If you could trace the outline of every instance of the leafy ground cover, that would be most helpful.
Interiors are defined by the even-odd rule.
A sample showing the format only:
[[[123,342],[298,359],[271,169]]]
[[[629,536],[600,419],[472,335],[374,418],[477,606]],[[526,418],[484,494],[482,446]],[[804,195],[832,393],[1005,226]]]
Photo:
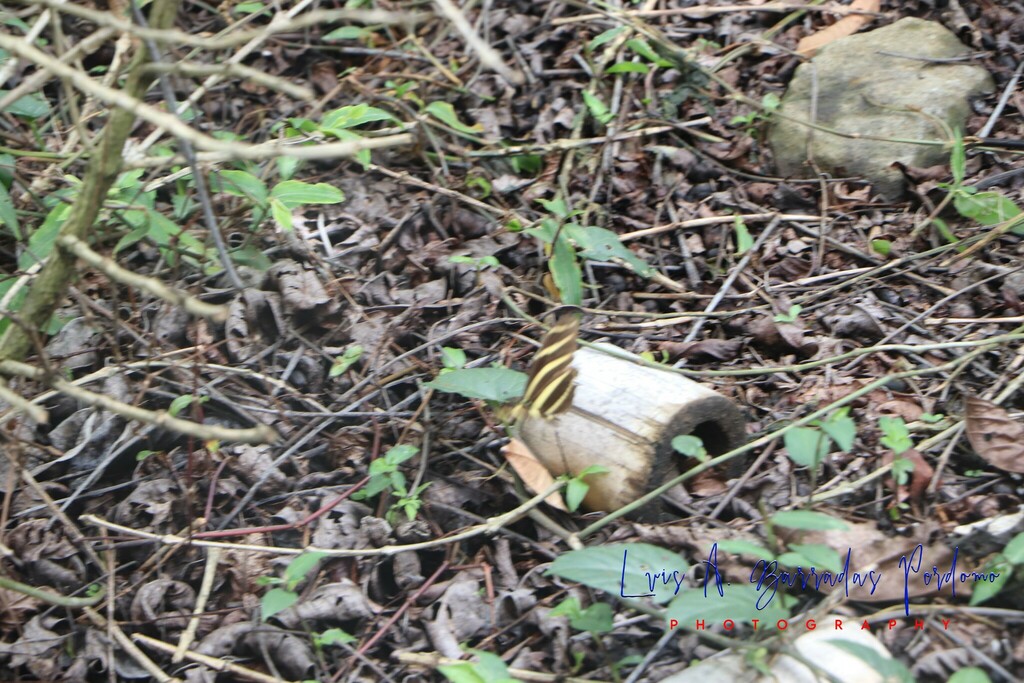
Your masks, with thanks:
[[[837,612],[873,633],[895,661],[862,660],[905,680],[1019,680],[1024,673],[1020,586],[1024,303],[1020,214],[1024,101],[1018,88],[1024,12],[1018,2],[885,2],[876,23],[914,15],[954,29],[996,80],[996,93],[978,102],[963,134],[948,139],[949,165],[908,169],[905,200],[885,203],[857,178],[778,179],[763,141],[804,39],[835,25],[847,11],[834,5],[520,2],[397,7],[381,2],[312,9],[305,1],[281,10],[259,2],[175,5],[160,0],[141,21],[88,6],[27,3],[4,7],[0,233],[1,374],[0,666],[12,680],[505,680],[656,680],[727,648],[766,668],[800,633],[752,629],[755,618],[804,620]],[[513,399],[505,381],[440,391],[437,378],[465,369],[527,366],[540,315],[566,303],[583,307],[582,339],[607,341],[712,386],[739,405],[748,420],[749,443],[728,456],[741,467],[707,471],[672,498],[673,518],[659,524],[549,507],[523,488],[500,450],[506,436],[487,398]],[[928,565],[1001,576],[957,593],[881,589],[872,595],[796,589],[758,610],[759,591],[747,585],[714,613],[697,599],[714,543],[721,572],[739,585],[758,561],[839,571],[851,546],[859,563],[897,576],[897,559],[921,545]],[[656,598],[623,600],[618,590],[665,569]],[[703,445],[682,439],[678,450],[700,463]],[[147,69],[131,60],[145,46],[160,54]]]

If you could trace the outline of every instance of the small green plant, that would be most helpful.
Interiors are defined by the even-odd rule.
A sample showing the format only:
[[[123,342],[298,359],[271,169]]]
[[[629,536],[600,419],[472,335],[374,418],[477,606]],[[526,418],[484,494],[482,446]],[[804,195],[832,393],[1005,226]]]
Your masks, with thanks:
[[[559,293],[562,303],[573,305],[581,305],[583,291],[582,272],[579,258],[623,264],[642,277],[651,277],[656,271],[621,242],[615,232],[596,226],[583,226],[574,220],[582,212],[571,210],[562,199],[548,200],[538,200],[550,215],[540,221],[537,226],[526,231],[546,245],[546,250],[550,253],[549,268],[553,282]]]
[[[993,579],[989,581],[978,581],[973,584],[970,605],[978,605],[999,594],[1013,576],[1015,572],[1019,573],[1024,567],[1024,533],[1018,533],[1007,543],[1002,552],[997,554],[986,563],[983,572],[987,576]]]
[[[437,670],[449,681],[453,683],[516,683],[517,679],[511,676],[507,666],[498,655],[484,651],[466,647],[466,651],[476,656],[477,662],[460,662],[456,664],[438,666]]]
[[[849,407],[844,407],[833,412],[827,419],[814,421],[805,427],[796,427],[786,432],[784,441],[789,457],[797,464],[815,470],[829,452],[834,444],[845,453],[852,448],[856,433],[856,424],[849,415]]]
[[[579,600],[575,596],[570,596],[557,605],[549,612],[549,616],[566,616],[574,629],[587,632],[596,637],[601,634],[609,632],[613,629],[613,613],[609,604],[597,602],[585,609],[581,607]]]
[[[747,134],[752,137],[756,135],[758,126],[762,122],[769,121],[774,113],[778,110],[781,102],[779,97],[774,93],[767,93],[763,96],[760,108],[746,114],[734,116],[730,121],[731,125],[743,126]]]
[[[464,350],[453,347],[442,347],[441,351],[443,368],[441,374],[464,368],[467,362],[467,356]]]
[[[313,634],[313,646],[319,650],[336,645],[341,645],[356,642],[356,638],[342,629],[338,628],[331,628],[319,633]]]
[[[710,458],[701,438],[691,435],[678,435],[672,439],[671,444],[675,450],[685,456],[695,458],[701,462],[705,462]]]
[[[336,358],[329,371],[329,376],[333,378],[341,375],[354,365],[363,355],[364,349],[361,345],[355,344],[346,348],[342,355]]]
[[[954,182],[938,184],[950,193],[954,207],[961,216],[975,221],[985,226],[995,226],[1000,225],[1017,235],[1024,235],[1024,213],[1016,203],[1000,193],[992,191],[980,191],[972,186],[964,185],[966,166],[966,154],[962,136],[958,130],[954,136],[954,140],[950,163]],[[949,241],[957,241],[947,227],[943,232]],[[933,219],[933,223],[941,230],[945,225]]]
[[[261,600],[261,617],[263,621],[277,613],[292,606],[298,601],[297,586],[317,567],[319,563],[326,555],[320,552],[307,552],[296,556],[286,567],[283,578],[266,576],[258,578],[257,583],[264,586],[275,586],[264,594]]]
[[[496,257],[492,255],[487,255],[479,258],[475,258],[467,255],[453,255],[448,258],[451,263],[464,264],[468,264],[477,270],[483,270],[489,267],[499,267],[500,263]]]
[[[566,505],[571,512],[575,512],[583,501],[589,491],[590,486],[584,479],[591,475],[607,473],[609,470],[603,466],[595,465],[586,468],[574,477],[569,478],[565,491],[565,497]]]
[[[429,482],[421,485],[409,492],[405,476],[400,469],[400,465],[418,453],[418,448],[409,444],[402,444],[389,449],[386,454],[370,463],[369,472],[369,480],[366,486],[351,497],[355,500],[365,500],[388,491],[397,498],[388,510],[388,517],[390,521],[400,512],[404,512],[410,521],[414,519],[422,505],[420,498],[423,491],[429,486]]]
[[[774,316],[773,321],[781,323],[793,323],[798,319],[799,315],[802,311],[802,305],[794,304],[789,307],[787,312],[778,314]]]
[[[258,177],[248,172],[239,170],[225,170],[216,174],[217,189],[231,195],[245,198],[254,204],[253,224],[258,226],[269,212],[280,227],[289,231],[293,229],[292,212],[302,206],[313,204],[336,204],[344,201],[344,195],[340,189],[326,183],[317,183],[313,184],[295,180],[283,180],[270,188]]]

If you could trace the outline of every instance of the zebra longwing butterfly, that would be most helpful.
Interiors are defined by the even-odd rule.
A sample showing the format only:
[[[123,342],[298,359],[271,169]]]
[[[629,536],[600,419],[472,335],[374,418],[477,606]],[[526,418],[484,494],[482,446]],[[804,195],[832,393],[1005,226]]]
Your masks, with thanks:
[[[526,389],[520,401],[505,412],[510,422],[518,422],[527,416],[536,418],[549,419],[569,409],[572,403],[576,370],[571,366],[573,355],[577,348],[581,313],[574,308],[561,314],[547,334],[543,337],[540,348],[533,360],[529,369]]]

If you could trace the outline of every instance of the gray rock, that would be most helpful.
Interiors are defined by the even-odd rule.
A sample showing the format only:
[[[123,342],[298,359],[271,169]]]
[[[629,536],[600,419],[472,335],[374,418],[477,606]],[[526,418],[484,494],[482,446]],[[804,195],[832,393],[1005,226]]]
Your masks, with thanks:
[[[822,170],[837,176],[863,176],[870,180],[881,194],[893,200],[903,194],[903,175],[890,164],[897,161],[910,166],[926,167],[946,162],[950,151],[941,145],[923,145],[893,140],[948,141],[948,136],[940,123],[962,130],[969,113],[968,98],[991,91],[994,83],[986,70],[966,63],[936,63],[906,57],[941,59],[962,56],[970,52],[954,34],[937,23],[907,17],[890,25],[872,31],[843,38],[823,47],[811,61],[799,66],[778,111],[787,119],[779,117],[769,134],[769,142],[774,152],[778,171],[783,176],[809,177],[814,174],[809,158]],[[819,126],[857,137],[845,137],[806,126],[803,122],[810,121],[815,81],[817,91],[815,120]]]

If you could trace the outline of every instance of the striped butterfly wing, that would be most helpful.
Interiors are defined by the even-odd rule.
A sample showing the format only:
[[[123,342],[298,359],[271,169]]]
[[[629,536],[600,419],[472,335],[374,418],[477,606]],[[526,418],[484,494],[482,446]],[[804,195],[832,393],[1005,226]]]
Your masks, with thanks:
[[[526,416],[548,419],[569,409],[572,403],[576,370],[571,366],[573,355],[577,348],[580,319],[579,311],[573,310],[560,315],[550,330],[544,337],[529,369],[526,390],[520,402],[513,410],[513,414],[517,419]]]

